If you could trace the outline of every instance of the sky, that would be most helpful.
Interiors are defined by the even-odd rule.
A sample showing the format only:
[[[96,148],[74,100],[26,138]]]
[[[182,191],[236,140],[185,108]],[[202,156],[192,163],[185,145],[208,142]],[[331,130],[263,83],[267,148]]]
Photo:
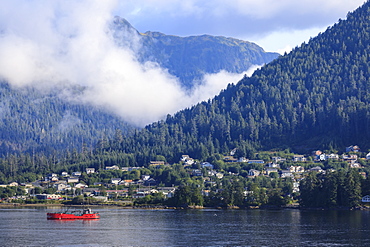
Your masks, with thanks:
[[[6,81],[15,88],[30,86],[45,91],[57,87],[68,87],[72,85],[80,85],[87,89],[79,96],[68,94],[68,90],[62,90],[61,97],[87,104],[103,107],[135,125],[140,126],[162,119],[167,115],[213,97],[230,83],[237,83],[244,74],[232,74],[222,70],[216,74],[205,75],[203,81],[190,92],[184,90],[177,79],[157,64],[148,62],[143,65],[137,61],[135,51],[127,47],[117,46],[108,27],[115,15],[126,18],[139,32],[152,31],[159,31],[166,34],[184,36],[206,34],[227,36],[255,42],[268,51],[287,51],[314,36],[336,22],[340,18],[344,19],[348,11],[354,10],[362,4],[364,0],[238,0],[188,1],[168,0],[53,0],[0,0],[0,80]],[[132,38],[136,48],[141,49],[140,37],[133,35],[126,35]],[[244,72],[250,75],[259,64]]]
[[[150,31],[157,31],[169,34],[183,36],[206,34],[232,37],[254,42],[261,46],[267,51],[283,52],[288,51],[315,36],[320,32],[325,31],[327,27],[333,25],[340,18],[344,19],[347,13],[354,10],[363,4],[365,0],[227,0],[186,0],[129,0],[119,2],[119,6],[116,10],[116,14],[127,19],[133,26],[141,32]]]

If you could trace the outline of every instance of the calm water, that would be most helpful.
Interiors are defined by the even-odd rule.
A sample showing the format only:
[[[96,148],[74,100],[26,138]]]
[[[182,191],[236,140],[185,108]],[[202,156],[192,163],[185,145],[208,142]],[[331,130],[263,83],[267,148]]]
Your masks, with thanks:
[[[20,209],[0,209],[0,246],[370,246],[370,211],[310,211],[288,210],[179,210],[139,210],[103,208],[95,209],[101,213],[101,219],[90,221],[75,220],[69,221],[46,220],[46,212],[58,211],[58,208],[24,208]]]

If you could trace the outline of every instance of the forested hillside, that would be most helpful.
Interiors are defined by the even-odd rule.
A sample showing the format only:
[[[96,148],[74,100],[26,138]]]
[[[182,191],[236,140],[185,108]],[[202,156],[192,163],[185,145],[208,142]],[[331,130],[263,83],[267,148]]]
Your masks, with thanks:
[[[114,35],[118,43],[126,46],[129,45],[132,49],[137,50],[139,56],[138,59],[143,62],[148,61],[153,61],[157,63],[162,67],[168,69],[169,73],[179,78],[183,86],[187,88],[191,88],[195,85],[196,81],[202,79],[203,75],[213,73],[217,73],[223,70],[233,73],[241,73],[246,71],[253,65],[262,65],[271,61],[279,56],[279,53],[265,52],[259,45],[249,42],[227,37],[206,35],[198,36],[183,37],[168,35],[158,32],[150,32],[140,33],[123,18],[116,17],[114,21]],[[138,36],[138,40],[129,42],[128,43],[126,38],[127,34]]]
[[[147,162],[160,154],[172,161],[178,160],[179,156],[185,153],[199,159],[203,159],[215,153],[226,153],[237,147],[240,156],[249,155],[256,149],[290,148],[302,151],[307,151],[323,147],[328,149],[340,147],[354,143],[362,146],[365,150],[369,148],[370,126],[369,95],[370,61],[370,1],[352,13],[349,13],[346,20],[341,20],[321,34],[284,56],[277,59],[255,72],[251,78],[245,78],[235,85],[231,85],[219,95],[207,102],[203,102],[191,108],[179,112],[163,121],[151,124],[141,131],[137,131],[134,137],[125,139],[119,143],[115,142],[108,148],[114,148],[136,155],[138,162]]]
[[[86,89],[77,86],[73,89],[67,88],[59,88],[49,93],[44,93],[30,87],[26,88],[13,88],[4,81],[0,83],[0,115],[1,119],[0,126],[0,156],[12,153],[26,152],[31,153],[50,153],[76,149],[81,150],[82,146],[93,148],[101,138],[112,138],[118,129],[124,135],[128,134],[135,128],[131,126],[122,119],[103,108],[99,109],[90,105],[83,105],[78,102],[71,103],[68,99],[61,94],[64,90],[73,91],[77,94]],[[264,52],[262,48],[252,43],[221,37],[204,36],[183,38],[148,32],[142,35],[137,32],[128,22],[116,16],[111,27],[113,36],[118,45],[129,47],[137,52],[139,62],[155,61],[175,75],[179,77],[186,87],[191,88],[194,84],[190,81],[206,73],[218,72],[222,69],[231,72],[242,72],[246,70],[253,64],[260,64],[268,62],[275,58],[278,54]],[[136,40],[140,35],[141,41]]]
[[[89,148],[93,148],[99,140],[113,136],[116,130],[126,133],[130,132],[133,128],[120,119],[102,109],[91,106],[72,103],[62,99],[61,91],[55,92],[43,93],[35,89],[30,88],[16,89],[11,88],[7,83],[0,83],[0,154],[5,155],[11,153],[23,152],[34,153],[43,153],[50,154],[56,151],[79,150],[83,147]],[[75,88],[76,92],[83,89]]]

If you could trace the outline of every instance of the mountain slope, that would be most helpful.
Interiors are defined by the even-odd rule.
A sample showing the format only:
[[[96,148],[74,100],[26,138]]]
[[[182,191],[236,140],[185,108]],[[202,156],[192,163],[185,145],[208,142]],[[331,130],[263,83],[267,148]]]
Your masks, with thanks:
[[[169,73],[179,78],[185,88],[191,88],[197,80],[200,80],[204,74],[217,73],[223,70],[233,73],[241,73],[246,71],[253,65],[261,65],[269,62],[278,57],[279,53],[266,52],[259,46],[253,43],[236,39],[219,36],[212,36],[208,35],[183,37],[168,35],[158,32],[146,32],[141,34],[135,29],[124,18],[116,17],[113,26],[115,30],[114,35],[121,45],[129,46],[134,49],[138,49],[139,60],[143,62],[148,61],[152,61],[156,62],[162,67],[168,69]],[[136,47],[138,40],[129,42],[127,38],[128,33],[131,37],[136,34],[142,45],[141,47]]]
[[[32,88],[13,88],[5,82],[0,82],[0,115],[1,119],[0,126],[0,156],[15,152],[25,152],[34,153],[40,152],[51,153],[55,150],[60,151],[76,149],[81,150],[83,146],[92,147],[100,140],[113,137],[117,130],[121,131],[123,135],[130,133],[134,128],[128,124],[124,120],[105,109],[70,101],[60,93],[64,90],[68,90],[78,94],[85,89],[80,87],[70,88],[60,88],[48,93],[44,93]],[[207,73],[216,72],[221,69],[232,72],[241,72],[254,63],[262,63],[274,59],[278,54],[266,53],[256,45],[245,42],[219,37],[206,36],[202,37],[177,38],[175,43],[168,42],[169,36],[148,32],[144,35],[139,34],[126,20],[116,17],[111,27],[113,31],[112,34],[118,45],[127,46],[139,52],[140,56],[138,60],[143,62],[156,60],[161,66],[166,67],[174,74],[187,81],[194,77]],[[216,65],[211,65],[209,56],[213,53],[220,57],[220,51],[225,58],[238,57],[240,61],[236,63],[231,59],[220,62]],[[201,55],[194,59],[195,53],[208,55]],[[182,53],[178,54],[178,49],[182,49]],[[231,47],[227,49],[221,49],[220,47]],[[197,47],[191,48],[190,43]],[[215,48],[221,50],[215,53]],[[246,47],[253,47],[250,51]],[[190,49],[184,49],[187,45]],[[208,64],[213,67],[206,67]],[[137,40],[141,37],[141,41]]]
[[[318,148],[339,148],[356,143],[366,150],[369,146],[368,141],[370,137],[370,66],[370,1],[349,15],[345,21],[341,20],[327,31],[286,55],[277,59],[255,72],[252,77],[243,79],[236,85],[229,85],[227,89],[213,99],[167,117],[166,121],[151,124],[131,138],[127,138],[120,144],[123,151],[136,154],[138,162],[147,162],[158,154],[163,155],[172,161],[177,161],[181,154],[187,153],[196,158],[204,159],[215,153],[226,153],[237,146],[240,155],[250,155],[254,149],[284,148],[288,147],[307,151]]]
[[[26,152],[33,153],[37,152],[50,153],[56,151],[76,149],[80,151],[83,146],[90,148],[95,147],[96,141],[113,136],[117,129],[124,133],[130,132],[133,128],[117,117],[101,109],[92,106],[84,105],[63,100],[60,91],[45,93],[39,91],[31,88],[15,89],[11,88],[7,83],[0,83],[0,154],[6,154],[16,152]],[[75,88],[75,93],[83,89]]]

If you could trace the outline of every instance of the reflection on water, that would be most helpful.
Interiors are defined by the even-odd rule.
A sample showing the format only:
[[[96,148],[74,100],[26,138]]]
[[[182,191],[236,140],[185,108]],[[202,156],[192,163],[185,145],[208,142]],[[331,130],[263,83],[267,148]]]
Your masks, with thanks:
[[[46,213],[51,211],[44,208],[0,209],[0,225],[1,229],[0,244],[11,246],[321,246],[366,246],[370,239],[370,232],[369,228],[370,212],[366,211],[327,211],[283,210],[142,210],[111,208],[101,208],[96,210],[100,212],[101,218],[96,220],[47,220]]]

